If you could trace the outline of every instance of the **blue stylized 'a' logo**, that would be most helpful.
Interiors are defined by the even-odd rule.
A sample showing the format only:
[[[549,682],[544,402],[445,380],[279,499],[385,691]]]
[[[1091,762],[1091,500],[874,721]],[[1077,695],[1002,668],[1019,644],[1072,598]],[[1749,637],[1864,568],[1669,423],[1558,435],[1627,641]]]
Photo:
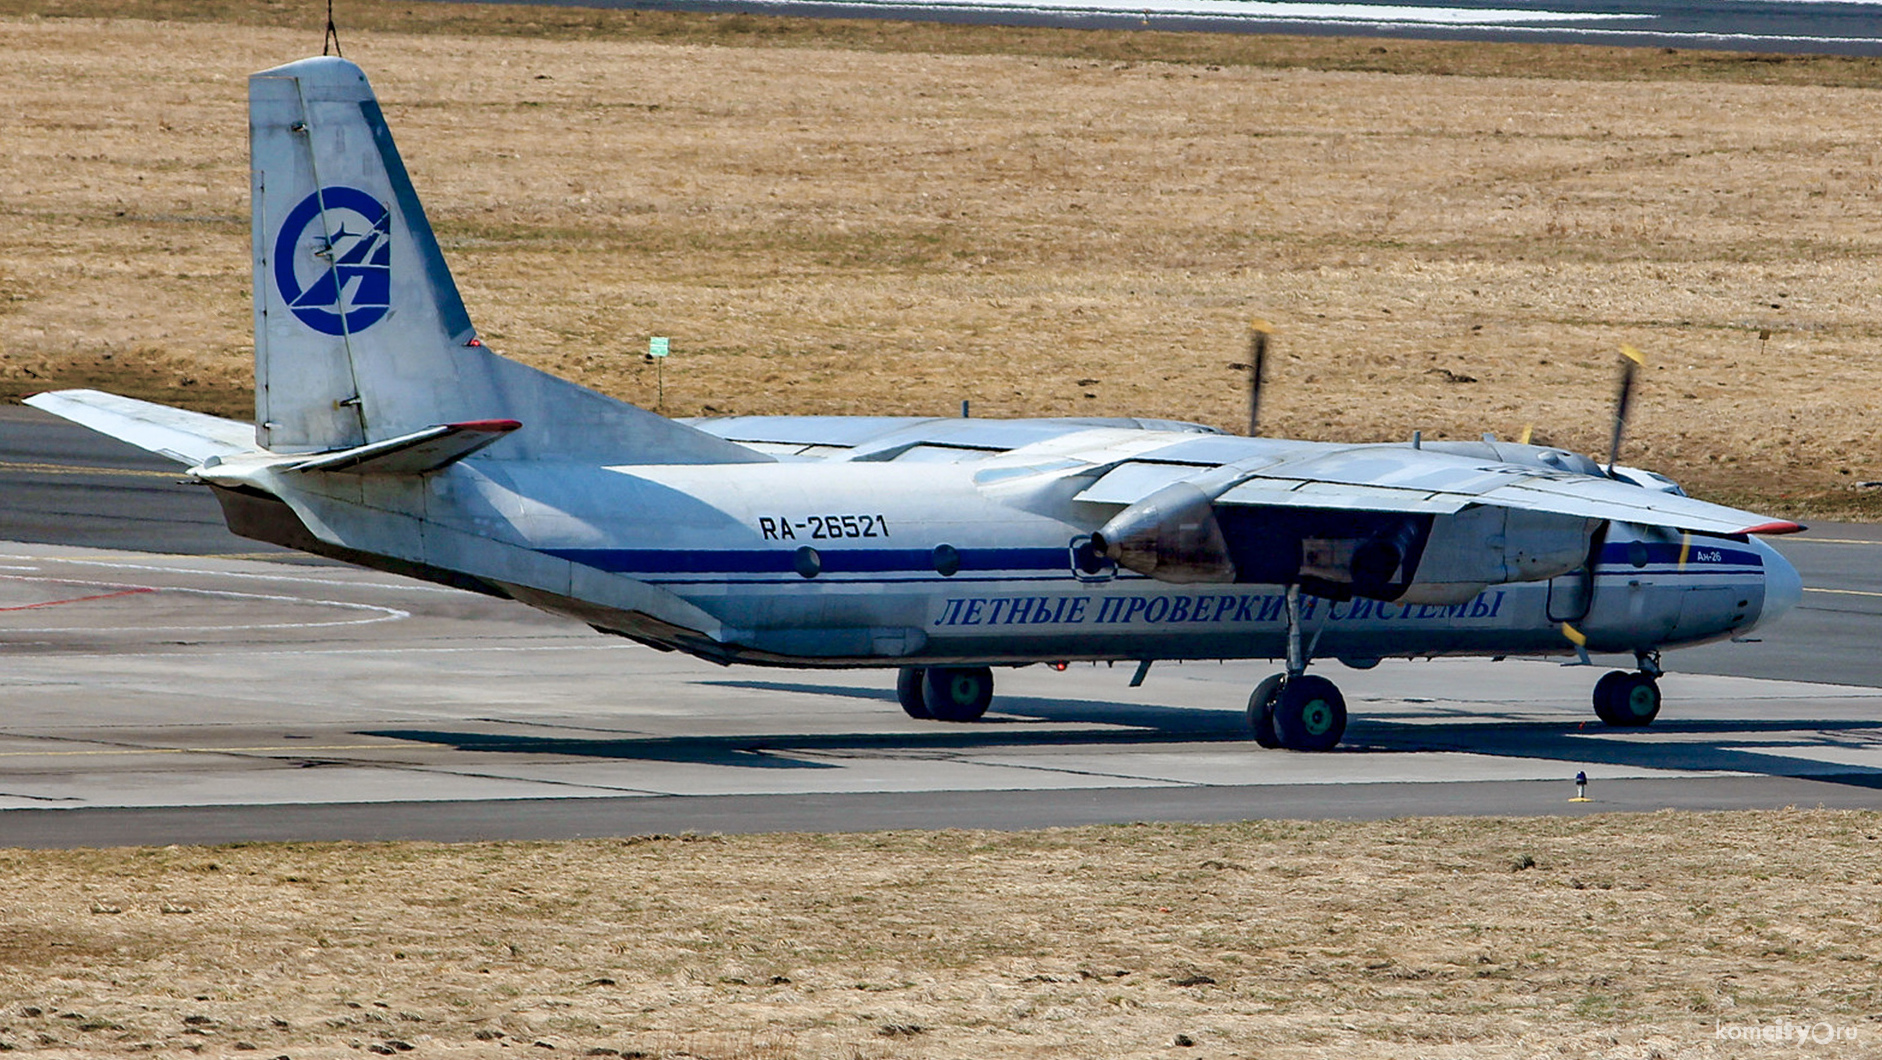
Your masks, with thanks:
[[[297,318],[319,332],[335,336],[359,333],[385,317],[390,307],[391,220],[389,207],[360,189],[335,185],[312,192],[291,211],[279,229],[274,249],[274,277],[282,299]]]

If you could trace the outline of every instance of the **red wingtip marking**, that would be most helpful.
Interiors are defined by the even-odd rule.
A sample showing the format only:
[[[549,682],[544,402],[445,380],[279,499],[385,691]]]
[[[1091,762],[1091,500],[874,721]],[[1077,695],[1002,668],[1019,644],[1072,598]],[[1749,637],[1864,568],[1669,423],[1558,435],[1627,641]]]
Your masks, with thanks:
[[[1751,535],[1781,535],[1801,532],[1807,529],[1804,525],[1789,521],[1775,521],[1746,528],[1740,532]]]
[[[466,421],[447,425],[453,429],[491,433],[505,433],[519,429],[523,425],[518,421],[507,419],[492,419],[488,420]]]

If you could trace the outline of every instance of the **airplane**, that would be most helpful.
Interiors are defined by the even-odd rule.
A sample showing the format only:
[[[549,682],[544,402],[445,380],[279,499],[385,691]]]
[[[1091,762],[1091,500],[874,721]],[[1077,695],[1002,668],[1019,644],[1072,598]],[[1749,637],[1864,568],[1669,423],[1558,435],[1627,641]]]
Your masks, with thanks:
[[[1492,440],[1337,444],[1228,434],[1201,424],[1149,419],[746,416],[672,420],[499,356],[478,337],[364,71],[340,57],[310,57],[250,77],[255,421],[250,424],[84,389],[35,394],[27,403],[177,461],[213,491],[234,534],[530,605],[649,646],[726,664],[897,669],[898,701],[911,717],[974,722],[989,708],[994,668],[1078,661],[1137,662],[1136,683],[1156,660],[1280,659],[1284,668],[1252,691],[1247,712],[1257,744],[1324,752],[1342,741],[1348,714],[1337,684],[1307,668],[1325,658],[1363,669],[1387,657],[1635,655],[1636,669],[1610,671],[1593,686],[1594,712],[1611,727],[1640,728],[1658,715],[1662,649],[1740,637],[1789,611],[1803,591],[1797,571],[1758,536],[1799,531],[1799,524],[1688,498],[1670,478],[1546,446]]]

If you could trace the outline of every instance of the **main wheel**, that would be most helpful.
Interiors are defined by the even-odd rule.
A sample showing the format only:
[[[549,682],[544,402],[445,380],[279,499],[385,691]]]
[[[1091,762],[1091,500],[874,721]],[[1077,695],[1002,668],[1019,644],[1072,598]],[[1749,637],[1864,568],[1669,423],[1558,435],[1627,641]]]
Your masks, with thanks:
[[[1606,723],[1619,727],[1647,727],[1657,717],[1661,704],[1661,694],[1655,677],[1647,673],[1617,671],[1604,677],[1597,687],[1597,712]],[[1602,684],[1607,685],[1605,698],[1606,712],[1602,711]]]
[[[1285,674],[1277,674],[1264,679],[1255,689],[1248,700],[1247,713],[1254,740],[1260,747],[1272,749],[1281,746],[1275,731],[1274,720],[1274,707],[1286,679]]]
[[[983,716],[991,701],[993,682],[992,672],[988,667],[954,668],[927,668],[923,684],[924,702],[930,715],[937,720],[952,722],[972,722]]]
[[[1315,675],[1301,675],[1286,681],[1275,704],[1273,714],[1275,733],[1281,746],[1298,751],[1326,751],[1337,745],[1343,735],[1346,722],[1346,710],[1342,695],[1331,681]]]
[[[907,715],[912,718],[925,720],[933,718],[924,698],[925,670],[919,667],[903,667],[899,669],[896,689],[898,701]]]

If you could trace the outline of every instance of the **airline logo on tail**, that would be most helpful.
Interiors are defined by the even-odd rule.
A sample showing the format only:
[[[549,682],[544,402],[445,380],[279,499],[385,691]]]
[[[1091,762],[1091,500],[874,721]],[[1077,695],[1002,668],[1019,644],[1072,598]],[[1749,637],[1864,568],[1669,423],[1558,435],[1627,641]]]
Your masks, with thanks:
[[[391,214],[388,206],[360,189],[335,185],[312,192],[291,211],[279,230],[274,249],[274,274],[282,299],[297,318],[320,333],[338,336],[359,333],[384,318],[390,309]]]

